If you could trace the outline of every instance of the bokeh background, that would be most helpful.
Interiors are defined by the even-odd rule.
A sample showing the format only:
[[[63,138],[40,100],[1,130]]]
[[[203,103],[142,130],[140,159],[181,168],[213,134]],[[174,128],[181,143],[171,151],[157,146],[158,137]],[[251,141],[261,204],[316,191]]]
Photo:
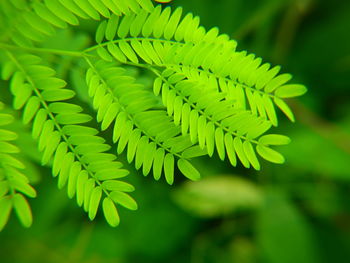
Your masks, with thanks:
[[[299,100],[289,101],[296,114],[297,121],[294,125],[281,115],[279,128],[274,131],[290,135],[293,144],[280,148],[287,161],[283,166],[262,162],[263,169],[257,172],[239,167],[232,168],[229,163],[207,158],[198,159],[195,164],[203,175],[203,180],[195,183],[186,181],[178,177],[174,186],[168,186],[164,181],[156,182],[150,177],[145,178],[130,167],[133,174],[130,180],[136,187],[134,196],[140,206],[137,212],[131,212],[120,209],[121,223],[117,229],[110,228],[101,216],[91,223],[74,201],[68,199],[64,191],[58,191],[49,169],[29,166],[42,175],[36,179],[35,187],[38,191],[38,198],[31,201],[34,217],[34,225],[29,229],[23,229],[13,215],[4,231],[0,233],[0,262],[5,263],[125,263],[189,262],[194,263],[296,263],[350,263],[350,46],[350,0],[301,0],[172,0],[171,7],[183,6],[185,12],[192,12],[201,17],[201,24],[207,28],[216,27],[238,41],[238,49],[254,53],[275,64],[282,64],[282,71],[292,73],[295,81],[307,85],[309,92]],[[80,35],[75,42],[70,41],[67,45],[78,48],[91,40],[94,36]],[[71,78],[79,83],[78,73],[72,70]],[[92,33],[95,28],[85,25]]]

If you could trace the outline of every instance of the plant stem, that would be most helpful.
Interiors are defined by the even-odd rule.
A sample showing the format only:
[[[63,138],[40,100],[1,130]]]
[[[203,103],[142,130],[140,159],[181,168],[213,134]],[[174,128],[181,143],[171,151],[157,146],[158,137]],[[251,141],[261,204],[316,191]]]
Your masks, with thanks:
[[[54,49],[39,48],[31,47],[23,47],[11,45],[3,43],[0,43],[0,49],[6,49],[23,50],[38,53],[36,52],[43,53],[47,53],[60,55],[77,57],[92,56],[94,55],[85,54],[84,52],[74,51],[70,51]]]

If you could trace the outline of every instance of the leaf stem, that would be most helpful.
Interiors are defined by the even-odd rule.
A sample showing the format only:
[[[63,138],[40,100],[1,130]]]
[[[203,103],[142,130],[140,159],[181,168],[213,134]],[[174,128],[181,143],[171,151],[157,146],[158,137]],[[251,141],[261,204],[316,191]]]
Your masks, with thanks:
[[[83,52],[77,51],[71,51],[55,49],[40,48],[32,47],[24,47],[11,45],[3,43],[0,43],[0,49],[6,49],[23,50],[36,53],[47,53],[60,55],[67,56],[79,57],[90,56],[94,56]]]

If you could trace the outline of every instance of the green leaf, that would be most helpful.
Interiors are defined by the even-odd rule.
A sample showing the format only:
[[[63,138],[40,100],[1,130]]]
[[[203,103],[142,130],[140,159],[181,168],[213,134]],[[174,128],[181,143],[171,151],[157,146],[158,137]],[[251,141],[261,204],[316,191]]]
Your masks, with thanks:
[[[217,128],[215,131],[215,143],[216,147],[219,157],[222,161],[225,159],[225,152],[224,135],[223,130],[221,128]]]
[[[266,72],[267,73],[262,74],[257,80],[256,85],[257,89],[261,89],[275,77],[280,70],[280,66],[276,66],[274,67]]]
[[[307,92],[307,88],[303,85],[295,84],[288,84],[290,85],[286,85],[282,86],[275,91],[275,95],[278,97],[283,98],[288,98],[300,96],[306,93]]]
[[[286,116],[293,122],[295,122],[295,118],[293,113],[291,109],[289,107],[282,99],[275,97],[274,100],[275,103]]]
[[[30,227],[32,223],[32,213],[29,205],[26,199],[20,194],[15,194],[13,197],[13,206],[20,221],[24,227]]]
[[[101,0],[89,0],[89,2],[94,9],[96,10],[102,15],[107,18],[111,17],[110,16],[109,10],[107,8],[104,4],[99,1]]]
[[[113,58],[112,57],[107,51],[104,47],[101,46],[97,48],[97,53],[100,58],[106,61],[111,62],[112,62]]]
[[[268,83],[269,84],[265,86],[264,90],[269,93],[274,91],[277,88],[281,86],[290,80],[293,77],[289,74],[282,74],[276,77]]]
[[[169,153],[167,153],[164,158],[164,172],[166,180],[168,184],[172,185],[174,181],[174,158],[173,154]]]
[[[102,195],[102,189],[99,185],[98,187],[95,187],[92,191],[91,198],[89,204],[89,210],[88,208],[89,214],[89,219],[92,220],[96,217],[97,212]]]
[[[76,125],[65,125],[62,129],[63,133],[70,136],[76,136],[80,135],[89,136],[93,136],[98,134],[98,130],[97,130],[94,128],[84,126]]]
[[[47,119],[47,113],[45,109],[40,109],[37,113],[35,117],[33,122],[32,135],[34,139],[36,139],[38,138]],[[1,120],[1,116],[0,118]]]
[[[87,14],[92,18],[95,20],[100,20],[100,16],[98,12],[95,9],[90,3],[89,1],[83,0],[75,0],[75,3]]]
[[[265,93],[262,97],[262,101],[265,108],[265,110],[269,119],[274,126],[277,126],[278,124],[278,122],[276,114],[274,107],[274,106],[270,97],[266,94]]]
[[[26,84],[22,85],[24,86],[21,86],[20,90],[18,93],[14,93],[15,97],[14,102],[13,104],[15,109],[21,109],[25,104],[31,96],[32,94],[32,89],[30,85]]]
[[[1,232],[7,223],[11,212],[12,207],[12,203],[9,197],[4,197],[0,198],[0,212],[1,210],[0,217],[0,232]]]
[[[146,37],[148,37],[152,34],[153,28],[155,21],[159,18],[161,11],[161,7],[162,6],[158,5],[149,16],[143,26],[142,31],[142,35]]]
[[[119,42],[119,47],[120,49],[123,53],[131,62],[135,63],[139,63],[139,61],[135,53],[128,43],[123,41]]]
[[[234,148],[236,152],[238,157],[244,166],[244,167],[249,168],[250,166],[250,164],[245,152],[243,148],[243,144],[241,139],[239,137],[235,137],[233,141]]]
[[[4,114],[0,113],[0,126],[4,126],[13,122],[14,118],[14,117],[9,114]]]
[[[116,117],[119,111],[120,107],[116,103],[112,103],[108,108],[102,122],[101,128],[102,130],[106,130],[111,124]]]
[[[63,163],[64,157],[67,153],[68,148],[66,142],[61,142],[58,146],[55,153],[53,164],[52,172],[54,177],[56,177],[58,174],[60,170]]]
[[[77,189],[77,181],[82,167],[80,163],[78,162],[74,162],[71,167],[70,172],[69,170],[68,185],[67,193],[69,198],[73,198],[76,193]]]
[[[93,191],[95,187],[95,180],[94,178],[90,178],[85,182],[84,189],[84,198],[83,205],[84,211],[88,212],[89,210],[91,198]]]
[[[21,192],[29,197],[33,198],[37,196],[35,189],[26,182],[16,178],[12,180],[11,181],[11,186],[15,188],[17,191]]]
[[[129,173],[129,171],[124,169],[117,169],[106,167],[106,168],[99,171],[95,175],[98,180],[109,180],[121,178],[127,176]]]
[[[75,92],[71,90],[65,89],[51,89],[53,90],[48,89],[41,93],[45,101],[54,101],[67,100],[72,98],[75,96]]]
[[[184,159],[179,159],[177,163],[177,165],[182,174],[191,180],[196,181],[200,179],[200,174],[196,168],[188,161]]]
[[[118,28],[118,32],[117,33],[120,39],[123,39],[128,35],[131,23],[133,22],[134,16],[135,15],[127,15],[129,16],[124,16]]]
[[[147,64],[152,64],[152,61],[147,54],[144,48],[141,44],[140,41],[136,40],[131,40],[130,45],[131,43],[131,46],[138,56],[144,60]]]
[[[50,160],[52,156],[57,148],[61,140],[61,136],[59,132],[58,131],[54,131],[54,132],[50,134],[48,138],[47,138],[50,143],[48,143],[43,154],[42,159],[42,165],[43,165],[47,164]]]
[[[275,163],[281,164],[284,163],[285,159],[284,158],[281,154],[274,150],[266,146],[261,145],[257,145],[256,149],[259,155],[268,161]]]
[[[246,155],[249,161],[256,170],[260,170],[260,165],[255,153],[255,152],[251,143],[252,142],[246,141],[243,144],[243,148]]]
[[[114,191],[131,192],[135,190],[135,189],[132,185],[122,181],[114,180],[107,180],[102,183],[102,187],[105,188],[110,191]]]
[[[206,149],[202,149],[197,145],[190,147],[183,151],[182,153],[182,157],[187,159],[188,158],[192,158],[206,155],[207,153]]]
[[[66,22],[65,22],[53,14],[46,6],[41,3],[37,2],[36,2],[32,5],[35,11],[40,17],[48,22],[53,25],[60,28],[66,28],[67,26]]]
[[[170,40],[174,35],[181,17],[183,8],[180,7],[176,9],[172,14],[167,25],[165,26],[164,31],[164,38],[168,40]]]
[[[136,0],[143,9],[149,12],[152,12],[154,8],[152,3],[151,0]]]
[[[62,5],[64,6],[73,13],[82,18],[87,19],[89,18],[85,12],[73,1],[69,0],[59,0]]]
[[[163,35],[165,26],[168,22],[170,15],[171,11],[170,7],[164,8],[160,16],[157,20],[153,26],[153,35],[155,38],[159,38]]]
[[[119,16],[113,14],[108,21],[106,28],[105,35],[106,39],[110,41],[113,40],[116,34],[117,28],[118,30]]]
[[[145,149],[145,153],[143,162],[143,166],[142,171],[144,176],[148,175],[152,167],[152,165],[157,147],[155,142],[150,142],[146,147]]]
[[[232,166],[236,166],[237,164],[236,152],[235,149],[232,136],[230,134],[226,133],[224,137],[225,146],[228,158]]]
[[[70,24],[74,25],[78,25],[79,23],[78,19],[70,12],[56,0],[45,0],[45,4],[51,12],[61,19],[61,20],[65,21]]]
[[[141,137],[141,132],[139,129],[135,129],[132,133],[129,140],[128,144],[127,153],[127,160],[130,164],[133,161],[134,157],[135,156],[139,141]]]
[[[80,124],[88,122],[92,120],[92,118],[90,115],[86,114],[77,113],[75,114],[58,114],[56,117],[57,122],[64,125],[75,124]]]
[[[159,180],[160,176],[161,178],[163,164],[164,160],[165,152],[163,148],[158,148],[156,152],[154,157],[153,170],[153,175],[155,180]]]
[[[137,37],[140,33],[144,24],[146,19],[147,19],[147,15],[148,15],[146,11],[142,10],[139,12],[138,13],[133,21],[130,26],[130,35],[133,37]]]
[[[17,133],[3,129],[0,129],[0,137],[2,141],[12,141],[17,139],[18,137]]]
[[[62,102],[52,102],[54,103],[50,103],[49,107],[50,111],[57,114],[62,113],[79,113],[83,111],[83,109],[81,106],[74,104]]]
[[[32,96],[28,101],[26,105],[25,106],[23,114],[23,122],[24,124],[28,124],[34,117],[38,111],[40,107],[40,101],[38,97],[34,96]]]
[[[0,153],[18,153],[20,151],[19,148],[10,143],[6,142],[0,141]]]
[[[118,203],[128,209],[133,210],[137,210],[138,207],[137,204],[133,198],[132,198],[127,194],[123,192],[118,191],[114,191],[110,193],[110,198],[114,201],[112,202]]]
[[[104,215],[108,224],[114,227],[118,226],[120,221],[118,213],[113,201],[109,198],[107,197],[105,198],[104,198],[102,206]]]
[[[107,46],[108,50],[112,55],[114,57],[119,61],[123,63],[125,63],[127,60],[126,56],[124,54],[117,45],[116,45],[112,43],[108,43]]]
[[[265,135],[259,138],[259,143],[266,145],[286,145],[290,143],[291,141],[289,137],[283,135],[275,134],[267,134],[269,135]]]
[[[162,79],[158,77],[158,78],[155,79],[153,86],[153,91],[156,96],[158,96],[160,93],[162,85]]]
[[[72,152],[68,152],[63,158],[62,163],[60,169],[58,181],[58,188],[61,189],[65,186],[68,180],[69,172],[74,161],[74,155]]]
[[[208,153],[208,154],[211,158],[214,152],[215,144],[215,127],[213,122],[208,122],[206,126],[205,133],[206,146]]]
[[[100,44],[103,40],[104,36],[107,26],[107,21],[105,20],[101,22],[98,27],[96,31],[95,39],[98,44]]]
[[[88,180],[88,175],[86,171],[84,170],[83,170],[79,173],[77,181],[77,187],[76,191],[77,191],[76,195],[77,199],[77,204],[81,207],[84,201],[85,189],[85,185]]]

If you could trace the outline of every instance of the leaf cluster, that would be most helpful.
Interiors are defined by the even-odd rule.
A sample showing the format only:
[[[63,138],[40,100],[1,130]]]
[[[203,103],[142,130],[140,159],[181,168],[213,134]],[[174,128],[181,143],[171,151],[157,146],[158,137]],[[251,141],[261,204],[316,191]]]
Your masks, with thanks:
[[[240,162],[244,167],[259,170],[261,166],[258,156],[274,163],[284,163],[284,157],[272,147],[290,143],[289,137],[267,132],[278,125],[276,106],[293,122],[295,117],[284,99],[302,95],[307,91],[303,85],[287,83],[291,78],[291,74],[279,74],[280,66],[273,67],[252,54],[236,50],[236,42],[214,28],[208,31],[199,25],[199,17],[192,14],[182,15],[182,8],[172,9],[154,5],[148,0],[56,0],[30,1],[1,1],[2,36],[0,43],[2,78],[8,82],[9,90],[13,96],[13,108],[22,112],[23,123],[32,127],[32,134],[42,155],[41,164],[52,166],[52,175],[57,178],[59,190],[66,187],[69,198],[76,197],[77,203],[88,213],[90,220],[94,219],[101,204],[105,218],[112,227],[119,224],[117,206],[121,205],[134,211],[137,207],[136,202],[127,194],[135,188],[121,179],[130,174],[116,158],[125,151],[128,163],[133,163],[146,176],[152,172],[154,179],[159,180],[164,175],[166,183],[173,184],[177,168],[186,177],[195,181],[200,179],[200,173],[191,162],[192,158],[204,155],[213,156],[215,152],[221,160],[228,158],[233,167]],[[18,174],[16,163],[5,164],[11,153],[17,150],[8,142],[0,137],[3,167],[1,193],[0,209],[4,215],[0,222],[6,223],[10,209],[14,206],[23,224],[29,227],[31,220],[28,206],[22,195],[14,191],[19,191],[31,197],[36,196],[24,178],[22,187],[12,183],[8,174]],[[82,20],[91,20],[98,24],[95,34],[96,45],[92,45],[81,51],[75,51],[44,48],[42,44],[62,30],[79,25]],[[92,116],[76,97],[69,81],[57,73],[44,55],[69,56],[83,65],[89,103],[96,114]],[[129,71],[130,66],[151,75],[152,85],[148,85]],[[111,130],[113,145],[108,144],[99,131]],[[92,120],[100,124],[100,128],[90,126]],[[7,192],[13,196],[11,202]]]

